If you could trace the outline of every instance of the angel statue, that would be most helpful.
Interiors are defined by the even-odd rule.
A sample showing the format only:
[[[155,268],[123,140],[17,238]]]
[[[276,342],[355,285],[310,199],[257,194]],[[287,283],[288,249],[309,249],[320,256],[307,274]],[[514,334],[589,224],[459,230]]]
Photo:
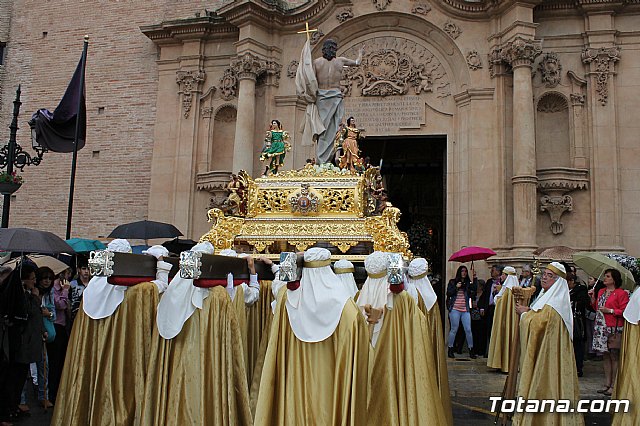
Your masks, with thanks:
[[[265,168],[264,176],[266,176],[270,170],[273,175],[277,174],[279,167],[283,165],[286,153],[292,148],[288,142],[289,136],[288,132],[283,130],[280,121],[274,119],[271,121],[270,128],[266,133],[265,138],[265,145],[261,153],[260,158],[261,161],[271,160],[270,162]]]
[[[359,156],[360,150],[359,151],[358,141],[362,139],[362,130],[358,129],[354,117],[349,117],[347,120],[346,127],[341,127],[338,132],[335,143],[337,150],[342,153],[339,158],[339,166],[342,170],[347,168],[353,172],[359,170],[362,165],[362,161]]]

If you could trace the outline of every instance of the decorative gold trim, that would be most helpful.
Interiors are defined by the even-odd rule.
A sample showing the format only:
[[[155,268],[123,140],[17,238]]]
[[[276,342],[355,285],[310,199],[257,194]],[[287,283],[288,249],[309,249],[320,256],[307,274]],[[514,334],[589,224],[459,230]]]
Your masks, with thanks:
[[[326,259],[328,260],[309,261],[305,261],[303,265],[303,267],[308,268],[318,268],[328,266],[331,264],[331,259]]]
[[[387,275],[387,271],[386,270],[379,273],[367,273],[368,277],[371,278],[382,278],[386,276]]]
[[[564,279],[566,279],[566,273],[561,271],[560,269],[551,264],[549,264],[548,266],[547,264],[547,269],[549,269],[555,273],[557,275],[563,278]]]
[[[349,273],[353,273],[355,272],[355,268],[335,268],[334,271],[335,274],[342,274]]]
[[[413,276],[409,275],[410,278],[414,280],[422,279],[428,275],[428,272],[425,272],[416,276]]]

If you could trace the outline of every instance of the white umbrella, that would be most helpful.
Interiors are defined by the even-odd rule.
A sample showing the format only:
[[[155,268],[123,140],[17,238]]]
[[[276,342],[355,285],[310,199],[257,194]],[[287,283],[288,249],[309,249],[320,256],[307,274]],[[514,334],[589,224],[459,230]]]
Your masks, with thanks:
[[[31,254],[24,256],[31,260],[38,268],[43,267],[49,267],[54,273],[56,275],[70,267],[68,265],[61,261],[53,257],[47,255],[39,254]],[[22,257],[16,257],[3,264],[2,266],[8,266],[13,270],[20,261]]]

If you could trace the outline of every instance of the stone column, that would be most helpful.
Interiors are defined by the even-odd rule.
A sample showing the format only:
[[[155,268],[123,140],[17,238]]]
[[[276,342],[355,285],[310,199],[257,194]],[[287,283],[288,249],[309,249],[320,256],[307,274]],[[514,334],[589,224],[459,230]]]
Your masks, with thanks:
[[[237,59],[233,60],[231,66],[236,73],[239,87],[238,93],[237,116],[234,146],[233,165],[233,173],[244,169],[251,177],[253,174],[254,153],[255,103],[255,88],[257,77],[266,71],[266,62],[253,54],[247,52],[239,55]]]
[[[512,179],[513,191],[514,237],[513,248],[517,250],[529,251],[536,248],[537,188],[535,142],[535,114],[533,100],[532,75],[532,68],[534,60],[541,52],[540,42],[517,37],[502,48],[503,59],[511,65],[513,70],[513,175]]]

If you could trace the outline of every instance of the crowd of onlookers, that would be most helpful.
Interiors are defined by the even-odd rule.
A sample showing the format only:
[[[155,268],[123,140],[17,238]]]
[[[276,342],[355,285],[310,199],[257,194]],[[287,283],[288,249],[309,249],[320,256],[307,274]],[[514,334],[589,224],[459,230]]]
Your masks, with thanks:
[[[27,392],[32,392],[36,395],[40,405],[46,410],[54,406],[64,363],[72,324],[81,302],[82,294],[91,277],[86,259],[78,256],[74,266],[66,269],[56,275],[49,267],[38,267],[26,257],[13,268],[8,266],[0,266],[0,362],[0,424],[29,415],[31,409],[27,404]]]
[[[622,280],[620,272],[614,269],[607,269],[602,276],[602,281],[590,276],[586,284],[579,278],[575,267],[564,263],[573,316],[573,343],[578,377],[583,377],[583,366],[585,358],[603,362],[605,377],[604,387],[599,392],[610,396],[618,365],[618,357],[622,332],[624,323],[623,312],[629,300],[629,292],[621,288]],[[462,353],[465,340],[472,358],[487,357],[496,302],[495,298],[505,277],[502,265],[491,266],[490,277],[486,280],[478,279],[474,270],[462,265],[457,269],[456,276],[447,283],[447,308],[449,312],[450,330],[448,337],[448,356],[454,358],[456,353]],[[535,285],[536,289],[530,301],[531,306],[540,293],[541,287],[539,278],[532,276],[532,265],[523,265],[519,279],[520,286],[525,287]]]

